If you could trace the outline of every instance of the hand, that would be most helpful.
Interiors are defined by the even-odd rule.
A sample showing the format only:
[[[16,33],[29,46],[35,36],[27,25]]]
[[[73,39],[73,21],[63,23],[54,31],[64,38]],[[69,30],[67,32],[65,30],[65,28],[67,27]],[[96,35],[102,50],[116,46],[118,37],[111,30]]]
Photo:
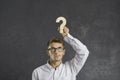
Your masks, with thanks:
[[[58,26],[58,29],[59,33],[64,37],[69,33],[69,28],[65,26],[63,30],[63,33],[60,33],[60,30]]]

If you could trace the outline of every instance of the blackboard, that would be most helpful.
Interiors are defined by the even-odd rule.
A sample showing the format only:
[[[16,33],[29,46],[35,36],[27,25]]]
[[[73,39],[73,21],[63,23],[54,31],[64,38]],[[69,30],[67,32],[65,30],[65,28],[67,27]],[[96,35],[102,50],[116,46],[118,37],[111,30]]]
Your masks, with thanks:
[[[70,34],[82,41],[88,48],[90,52],[90,54],[84,66],[80,72],[77,76],[77,80],[120,80],[120,27],[119,29],[120,23],[120,5],[119,7],[120,1],[118,0],[1,0],[0,3],[0,80],[31,80],[32,71],[37,67],[46,63],[49,58],[46,52],[47,46],[46,42],[52,37],[55,36],[60,36],[58,32],[57,33],[57,29],[59,25],[55,23],[56,18],[60,16],[64,16],[67,20],[67,26],[68,26],[70,30]],[[66,54],[63,61],[69,60],[74,56],[74,52],[70,46],[66,44]],[[72,54],[67,54],[70,53]]]

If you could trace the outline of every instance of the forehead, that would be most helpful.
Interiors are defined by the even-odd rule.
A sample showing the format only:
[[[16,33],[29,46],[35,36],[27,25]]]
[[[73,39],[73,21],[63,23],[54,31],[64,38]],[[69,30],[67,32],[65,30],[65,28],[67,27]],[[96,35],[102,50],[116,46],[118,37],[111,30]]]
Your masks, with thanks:
[[[63,47],[63,44],[62,43],[54,42],[50,44],[49,47],[55,47],[55,48],[59,47]]]

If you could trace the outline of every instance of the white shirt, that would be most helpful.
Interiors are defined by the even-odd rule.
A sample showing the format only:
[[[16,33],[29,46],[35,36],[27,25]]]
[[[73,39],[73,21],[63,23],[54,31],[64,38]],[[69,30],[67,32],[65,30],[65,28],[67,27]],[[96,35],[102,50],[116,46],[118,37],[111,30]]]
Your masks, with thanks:
[[[70,44],[76,53],[75,52],[75,57],[71,60],[70,61],[66,61],[64,64],[62,63],[55,69],[48,63],[37,68],[33,71],[32,76],[32,80],[76,80],[76,76],[83,66],[89,54],[89,52],[86,46],[80,42],[80,41],[69,34],[68,35],[64,37],[64,40],[69,44]]]

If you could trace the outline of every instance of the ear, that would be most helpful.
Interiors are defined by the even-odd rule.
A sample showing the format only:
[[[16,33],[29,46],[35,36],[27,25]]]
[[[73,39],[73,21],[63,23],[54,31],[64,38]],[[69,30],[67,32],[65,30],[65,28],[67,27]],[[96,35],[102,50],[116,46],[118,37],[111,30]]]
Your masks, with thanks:
[[[62,55],[65,55],[66,50],[64,49],[63,53],[65,54]]]
[[[50,51],[46,50],[47,55],[49,56],[49,52]]]

